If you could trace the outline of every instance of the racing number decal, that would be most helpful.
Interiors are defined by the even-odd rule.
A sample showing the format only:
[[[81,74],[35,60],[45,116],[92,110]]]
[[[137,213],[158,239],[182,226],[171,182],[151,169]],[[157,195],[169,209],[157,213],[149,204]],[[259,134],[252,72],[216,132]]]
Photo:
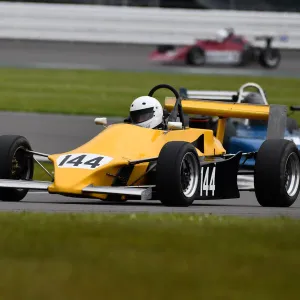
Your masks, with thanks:
[[[67,155],[63,160],[63,161],[59,163],[59,166],[63,166],[65,164],[72,164],[76,167],[82,164],[91,166],[91,168],[95,168],[101,165],[100,164],[100,163],[103,158],[104,157],[97,157],[83,162],[83,161],[86,157],[86,155],[81,155],[77,157],[73,158],[72,159],[72,155]]]
[[[208,167],[206,168],[201,168],[200,188],[200,196],[203,196],[204,191],[205,192],[205,196],[208,196],[208,192],[211,191],[213,197],[215,194],[216,187],[215,184],[216,170],[216,166],[214,165],[212,169]]]
[[[110,162],[113,159],[110,157],[97,155],[95,154],[91,154],[80,153],[76,154],[72,154],[64,155],[60,156],[57,160],[57,163],[58,167],[69,168],[94,169],[104,165]]]

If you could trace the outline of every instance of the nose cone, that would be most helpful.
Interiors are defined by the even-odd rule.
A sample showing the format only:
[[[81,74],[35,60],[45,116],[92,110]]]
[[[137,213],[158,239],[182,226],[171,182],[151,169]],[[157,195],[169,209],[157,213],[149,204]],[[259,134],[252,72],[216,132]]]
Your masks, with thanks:
[[[89,185],[102,186],[106,186],[111,185],[114,178],[108,174],[116,174],[121,165],[125,165],[126,161],[117,160],[112,157],[102,155],[86,153],[68,153],[62,154],[53,155],[48,158],[54,162],[54,183],[49,188],[49,192],[53,193],[82,194],[82,189]]]

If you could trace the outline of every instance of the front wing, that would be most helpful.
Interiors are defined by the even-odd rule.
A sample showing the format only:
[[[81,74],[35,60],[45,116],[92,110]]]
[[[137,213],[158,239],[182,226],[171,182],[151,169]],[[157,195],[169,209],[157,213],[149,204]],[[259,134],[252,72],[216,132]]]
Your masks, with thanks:
[[[215,199],[239,198],[240,197],[237,180],[239,164],[242,155],[241,151],[227,159],[215,157],[206,157],[200,162],[199,193],[196,199],[202,200]],[[129,197],[138,198],[141,200],[148,200],[155,199],[155,185],[135,186],[97,186],[89,185],[82,189],[82,197],[89,197],[90,193],[99,194],[106,194],[123,195]],[[1,179],[0,180],[0,188],[5,188],[22,189],[48,191],[48,189],[52,182],[44,181]],[[155,159],[151,158],[152,162]],[[143,163],[145,160],[141,160]]]
[[[90,185],[83,189],[83,198],[85,193],[113,194],[125,195],[132,196],[139,196],[142,200],[146,200],[151,199],[152,193],[152,188],[147,186],[143,187],[135,186],[121,186],[117,187],[107,186],[94,186]],[[31,190],[35,190],[48,191],[48,187],[52,184],[52,182],[42,181],[17,180],[6,179],[0,179],[0,187],[3,188],[27,189]]]

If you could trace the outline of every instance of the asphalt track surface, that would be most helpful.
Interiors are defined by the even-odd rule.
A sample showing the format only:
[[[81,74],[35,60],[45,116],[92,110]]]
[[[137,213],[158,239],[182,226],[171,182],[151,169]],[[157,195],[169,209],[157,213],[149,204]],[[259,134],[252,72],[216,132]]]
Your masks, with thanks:
[[[267,71],[257,66],[246,69],[242,68],[188,68],[184,66],[163,66],[149,62],[146,57],[154,48],[150,46],[106,44],[71,43],[55,42],[18,41],[0,40],[0,66],[5,67],[76,69],[130,70],[142,71],[185,73],[230,74],[281,76],[298,77],[300,68],[300,54],[294,51],[284,51],[281,66],[276,71]],[[58,212],[113,212],[118,213],[123,212],[127,213],[142,212],[191,212],[222,215],[257,216],[283,216],[300,217],[300,199],[298,199],[291,208],[263,208],[259,206],[253,193],[242,192],[240,199],[209,201],[197,201],[191,206],[187,208],[168,208],[161,205],[159,201],[129,201],[123,204],[115,204],[89,199],[77,199],[37,192],[30,192],[22,202],[14,203],[0,202],[0,211],[22,211],[26,210],[33,211]],[[53,153],[68,151],[77,147],[99,133],[102,128],[93,124],[94,117],[84,117],[59,115],[46,115],[2,112],[0,116],[1,134],[18,134],[26,136],[35,150],[40,152]],[[116,122],[120,119],[109,119],[110,122]]]
[[[106,203],[98,200],[80,199],[54,195],[50,195],[42,192],[29,192],[27,196],[23,201],[16,203],[0,202],[0,211],[69,212],[79,212],[128,213],[149,212],[153,213],[164,212],[173,212],[200,213],[220,215],[253,216],[257,217],[268,216],[281,216],[300,217],[300,197],[291,208],[264,208],[260,207],[255,198],[255,194],[248,192],[242,192],[240,199],[209,201],[197,201],[191,206],[187,208],[175,208],[165,207],[158,201],[149,201],[145,202],[137,201],[131,201],[121,204]],[[87,116],[81,117],[75,116],[53,115],[47,115],[4,112],[0,114],[0,126],[2,134],[15,134],[24,135],[30,142],[35,151],[49,153],[55,153],[67,151],[77,147],[86,142],[101,131],[101,127],[93,124],[94,116]],[[120,121],[120,119],[116,119],[109,118],[109,124]]]
[[[267,70],[257,65],[250,66],[246,68],[242,68],[218,66],[212,67],[207,66],[203,67],[189,67],[182,65],[163,65],[149,61],[148,56],[155,48],[155,46],[147,45],[115,44],[111,44],[70,42],[40,41],[8,40],[0,40],[0,66],[5,67],[42,68],[71,69],[133,70],[142,72],[146,71],[151,72],[182,73],[195,74],[212,74],[237,75],[235,74],[254,76],[269,76],[292,77],[299,77],[300,63],[300,52],[287,50],[282,51],[282,62],[278,69],[274,70]]]
[[[300,218],[300,198],[291,208],[263,208],[258,205],[253,194],[249,192],[243,192],[240,199],[212,201],[195,201],[193,205],[189,207],[179,208],[163,207],[159,201],[131,201],[121,204],[114,204],[95,200],[85,199],[78,199],[61,196],[49,195],[45,193],[31,192],[27,196],[22,202],[16,203],[0,202],[0,211],[7,211],[60,212],[65,212],[116,213],[139,213],[143,212],[152,213],[173,213],[195,213],[219,215],[226,215],[248,217],[254,217],[287,216],[295,218]]]

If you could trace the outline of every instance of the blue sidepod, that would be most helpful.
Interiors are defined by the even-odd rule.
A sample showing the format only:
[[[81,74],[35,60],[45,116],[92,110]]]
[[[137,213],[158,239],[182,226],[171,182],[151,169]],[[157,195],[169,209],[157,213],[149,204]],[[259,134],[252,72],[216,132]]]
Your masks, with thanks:
[[[227,153],[236,153],[240,151],[245,152],[254,152],[258,151],[260,147],[266,138],[267,132],[267,126],[249,126],[242,124],[236,124],[236,135],[230,137],[229,142],[227,148]],[[296,131],[292,133],[286,130],[285,135],[285,139],[292,140],[297,146],[300,152],[300,130]],[[248,159],[243,165],[246,167],[253,167],[255,164],[255,159]],[[244,161],[244,158],[241,159],[241,165]]]

